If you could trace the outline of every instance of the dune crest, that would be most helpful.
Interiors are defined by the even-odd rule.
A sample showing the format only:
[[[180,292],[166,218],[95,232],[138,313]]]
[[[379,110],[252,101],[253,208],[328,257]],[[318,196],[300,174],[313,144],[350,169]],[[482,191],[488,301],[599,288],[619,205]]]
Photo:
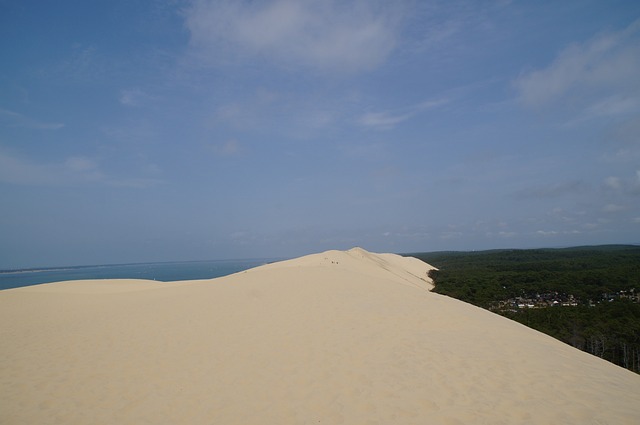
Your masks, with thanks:
[[[636,424],[640,418],[640,376],[509,320],[470,305],[430,292],[429,264],[392,254],[374,254],[356,247],[348,251],[329,251],[260,267],[218,279],[175,283],[139,282],[134,280],[67,282],[0,291],[0,423],[5,424],[176,424],[341,424],[549,424]]]
[[[395,254],[379,254],[371,253],[359,247],[355,247],[347,251],[330,250],[323,253],[309,255],[291,260],[271,264],[253,270],[260,270],[264,268],[313,267],[330,267],[334,269],[378,277],[383,276],[391,281],[395,281],[402,284],[429,290],[433,289],[433,284],[428,275],[428,271],[435,268],[413,257],[405,257]]]

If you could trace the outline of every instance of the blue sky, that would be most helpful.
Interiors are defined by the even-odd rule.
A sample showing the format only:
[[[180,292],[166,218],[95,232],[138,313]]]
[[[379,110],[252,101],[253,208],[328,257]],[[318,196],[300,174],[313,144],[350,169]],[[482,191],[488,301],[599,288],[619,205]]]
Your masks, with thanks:
[[[0,268],[133,262],[291,256],[355,246],[386,252],[543,247],[640,242],[640,1],[290,1],[191,1],[171,0],[39,2],[3,0],[0,9]]]

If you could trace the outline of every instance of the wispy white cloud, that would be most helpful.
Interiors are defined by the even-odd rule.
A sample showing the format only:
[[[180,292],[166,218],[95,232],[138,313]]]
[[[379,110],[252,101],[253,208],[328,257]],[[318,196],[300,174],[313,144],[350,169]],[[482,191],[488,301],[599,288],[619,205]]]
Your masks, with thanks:
[[[357,123],[363,126],[380,130],[386,130],[394,128],[398,124],[410,119],[419,114],[425,111],[437,108],[450,102],[449,98],[439,98],[437,99],[432,99],[404,108],[393,111],[369,112],[362,115],[357,119]]]
[[[606,187],[616,190],[621,189],[622,185],[620,178],[612,176],[606,178],[604,183]]]
[[[444,240],[457,239],[461,238],[464,234],[462,232],[454,231],[443,231],[445,232],[441,232],[439,237]]]
[[[640,98],[636,98],[625,95],[617,95],[608,97],[590,106],[586,111],[588,116],[600,116],[605,117],[623,115],[628,113],[632,113],[640,109]]]
[[[560,232],[553,230],[537,230],[535,233],[540,236],[554,236],[558,234]]]
[[[141,89],[136,87],[137,88],[125,89],[121,90],[118,99],[120,103],[126,106],[135,107],[141,106],[145,103],[155,98]]]
[[[265,2],[196,0],[185,12],[186,25],[191,35],[190,44],[201,57],[214,62],[230,58],[237,59],[257,56],[285,66],[304,66],[316,69],[355,72],[373,68],[385,60],[396,45],[396,25],[399,13],[394,5],[382,2],[348,1],[278,0]]]
[[[352,124],[353,114],[350,103],[338,97],[328,96],[324,93],[295,92],[270,90],[260,87],[224,102],[212,106],[209,113],[205,113],[203,123],[206,129],[211,132],[210,138],[218,140],[220,127],[233,130],[232,137],[237,134],[258,133],[263,137],[268,134],[300,140],[317,137],[320,131],[327,133],[345,122]]]
[[[63,128],[64,124],[60,123],[46,122],[35,119],[16,112],[4,109],[0,109],[0,123],[3,123],[8,126],[21,127],[46,130],[57,130]]]
[[[64,163],[64,168],[72,173],[77,173],[89,178],[92,180],[97,179],[103,178],[103,174],[99,169],[98,164],[93,160],[89,158],[80,156],[73,156],[66,159]]]
[[[465,26],[466,17],[456,16],[440,22],[434,22],[425,28],[424,33],[419,40],[420,49],[428,49],[440,46],[462,30]]]
[[[76,156],[67,158],[64,162],[46,163],[38,162],[25,158],[2,152],[0,152],[0,181],[7,183],[33,185],[63,185],[73,183],[101,180],[105,177],[98,168],[96,163],[88,158]]]
[[[606,213],[615,213],[624,211],[628,208],[624,206],[616,204],[608,204],[603,207],[602,211]]]
[[[561,101],[567,96],[571,95],[571,100],[582,104],[584,109],[592,114],[605,115],[619,114],[637,106],[640,95],[640,86],[637,79],[640,74],[640,19],[620,32],[602,34],[584,43],[576,43],[561,51],[549,66],[522,74],[514,83],[521,101],[528,106],[540,107],[551,102]]]
[[[397,124],[406,120],[410,118],[415,114],[411,113],[408,113],[400,115],[394,115],[390,112],[371,112],[363,115],[358,119],[358,123],[366,127],[373,127],[379,129],[391,129]]]
[[[495,37],[496,21],[504,20],[505,13],[509,13],[509,1],[499,1],[483,2],[464,0],[430,0],[411,2],[411,12],[407,14],[407,24],[405,29],[407,36],[403,44],[410,50],[414,52],[426,52],[438,54],[439,61],[433,61],[433,65],[442,67],[442,62],[456,60],[460,52],[471,47],[470,36],[475,40],[490,37]]]
[[[420,111],[433,109],[447,104],[452,100],[447,97],[438,98],[430,99],[424,101],[416,105],[414,108],[416,112],[420,112]],[[453,89],[450,91],[462,90],[462,87],[457,89]]]
[[[212,147],[213,151],[220,156],[236,156],[242,154],[245,150],[239,141],[235,139],[230,139],[221,143],[215,144]]]
[[[127,178],[111,178],[103,182],[108,186],[117,187],[121,187],[135,189],[145,189],[159,185],[164,183],[164,181],[160,179],[154,178],[148,178],[131,177]]]
[[[62,186],[95,185],[140,188],[144,188],[160,184],[160,180],[152,178],[124,177],[114,177],[107,174],[101,169],[100,165],[96,160],[83,156],[71,156],[61,161],[40,162],[0,151],[0,182],[21,185],[46,186]]]
[[[619,195],[626,195],[630,199],[636,198],[640,193],[640,170],[636,170],[632,177],[626,176],[624,177],[612,176],[605,178],[602,186],[605,191],[613,192]]]

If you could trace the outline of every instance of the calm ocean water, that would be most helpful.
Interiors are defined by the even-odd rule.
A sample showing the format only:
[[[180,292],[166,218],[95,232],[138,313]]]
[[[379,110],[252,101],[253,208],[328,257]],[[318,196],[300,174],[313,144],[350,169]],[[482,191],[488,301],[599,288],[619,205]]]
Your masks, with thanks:
[[[279,259],[249,259],[247,260],[235,260],[157,263],[67,267],[13,271],[0,271],[0,290],[44,283],[71,280],[98,279],[116,279],[120,278],[145,279],[163,281],[173,281],[216,278],[242,271],[278,260]]]

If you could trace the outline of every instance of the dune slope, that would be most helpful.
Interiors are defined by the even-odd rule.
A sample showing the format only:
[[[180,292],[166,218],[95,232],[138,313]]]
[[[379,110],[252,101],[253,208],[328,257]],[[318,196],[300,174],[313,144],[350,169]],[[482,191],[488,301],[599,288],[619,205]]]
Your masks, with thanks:
[[[640,423],[640,376],[575,349],[549,337],[481,309],[429,291],[428,264],[391,254],[374,254],[357,248],[347,251],[330,251],[261,267],[219,279],[173,283],[128,280],[65,282],[0,291],[0,424],[321,424],[463,424],[633,424]]]

